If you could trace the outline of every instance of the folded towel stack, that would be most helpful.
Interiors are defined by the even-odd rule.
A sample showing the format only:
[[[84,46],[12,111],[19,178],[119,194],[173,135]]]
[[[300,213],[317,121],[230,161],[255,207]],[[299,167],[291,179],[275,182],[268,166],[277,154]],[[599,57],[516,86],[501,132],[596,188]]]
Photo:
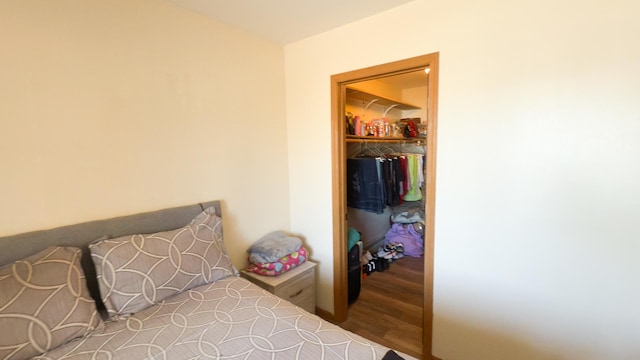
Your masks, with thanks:
[[[307,250],[302,246],[302,242],[299,238],[290,236],[281,231],[274,231],[264,236],[253,244],[248,250],[250,263],[246,270],[262,275],[273,276],[281,274],[290,270],[301,264],[307,260]]]

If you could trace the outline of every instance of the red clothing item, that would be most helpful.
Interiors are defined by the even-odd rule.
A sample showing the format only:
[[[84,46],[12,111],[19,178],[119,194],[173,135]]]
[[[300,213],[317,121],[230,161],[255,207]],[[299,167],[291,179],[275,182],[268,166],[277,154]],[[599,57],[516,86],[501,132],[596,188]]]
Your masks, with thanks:
[[[409,189],[409,171],[407,162],[407,158],[406,156],[402,156],[400,157],[400,161],[402,172],[402,188],[401,190],[403,195],[407,193]]]

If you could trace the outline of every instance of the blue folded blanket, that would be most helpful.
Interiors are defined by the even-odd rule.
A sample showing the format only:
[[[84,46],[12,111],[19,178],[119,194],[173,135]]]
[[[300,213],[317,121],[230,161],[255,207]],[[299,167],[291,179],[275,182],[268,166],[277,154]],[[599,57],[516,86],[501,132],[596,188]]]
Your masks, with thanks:
[[[302,242],[299,238],[290,236],[282,231],[275,231],[265,235],[253,244],[248,250],[250,262],[255,264],[260,263],[271,263],[275,262],[283,257],[299,250],[302,245]]]

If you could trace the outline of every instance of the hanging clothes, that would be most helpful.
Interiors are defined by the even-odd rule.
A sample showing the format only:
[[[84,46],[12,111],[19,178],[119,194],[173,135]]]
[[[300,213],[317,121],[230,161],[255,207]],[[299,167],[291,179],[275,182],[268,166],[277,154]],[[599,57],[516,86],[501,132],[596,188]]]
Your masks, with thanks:
[[[401,204],[401,198],[400,194],[398,181],[396,168],[399,161],[398,157],[392,157],[381,160],[383,169],[383,173],[382,180],[385,185],[385,204],[391,206],[396,206]]]
[[[403,196],[403,200],[408,201],[417,201],[422,199],[422,193],[421,189],[423,178],[422,172],[423,166],[422,155],[416,154],[406,154],[407,158],[408,182],[408,189],[405,195]]]
[[[349,158],[347,161],[347,205],[351,207],[360,209],[380,214],[384,211],[385,206],[384,185],[382,181],[382,174],[380,162],[377,158]]]
[[[423,155],[407,153],[408,154],[347,158],[347,206],[381,214],[386,206],[396,207],[403,204],[403,201],[417,201],[422,199],[422,185],[424,181],[423,170]]]

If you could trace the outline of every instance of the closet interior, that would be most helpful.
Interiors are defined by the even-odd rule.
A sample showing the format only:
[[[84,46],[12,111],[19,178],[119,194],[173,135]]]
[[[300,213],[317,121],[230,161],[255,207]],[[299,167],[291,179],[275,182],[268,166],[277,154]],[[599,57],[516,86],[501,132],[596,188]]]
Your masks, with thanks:
[[[382,342],[393,339],[392,343],[406,352],[417,356],[421,355],[424,260],[426,191],[426,164],[429,84],[428,71],[420,70],[347,85],[345,101],[345,165],[346,220],[348,255],[348,319],[340,326]],[[380,309],[388,307],[391,300],[395,309],[393,314],[388,314],[385,326],[378,327],[376,335],[370,332],[371,311],[386,316]]]
[[[382,271],[392,262],[405,256],[421,257],[424,252],[426,135],[428,116],[428,71],[421,70],[350,84],[346,87],[345,110],[345,129],[347,222],[349,249],[349,270],[354,271],[357,260],[363,266],[362,271],[367,275],[375,271]],[[350,284],[350,302],[355,301],[358,284],[353,274],[354,285]],[[383,262],[378,259],[382,258],[389,261]]]

